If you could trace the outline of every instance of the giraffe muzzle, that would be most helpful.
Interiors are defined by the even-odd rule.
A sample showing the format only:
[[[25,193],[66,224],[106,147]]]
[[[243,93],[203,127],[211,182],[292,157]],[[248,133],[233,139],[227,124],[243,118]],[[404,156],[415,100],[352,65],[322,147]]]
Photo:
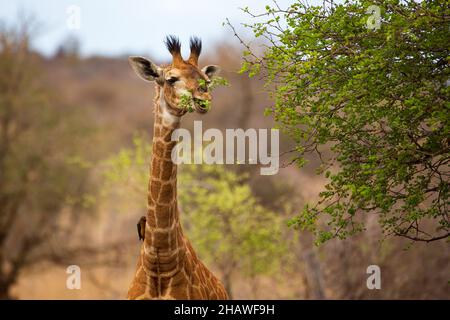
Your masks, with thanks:
[[[203,99],[194,98],[194,104],[195,110],[199,113],[207,113],[211,108],[211,100],[207,100]]]

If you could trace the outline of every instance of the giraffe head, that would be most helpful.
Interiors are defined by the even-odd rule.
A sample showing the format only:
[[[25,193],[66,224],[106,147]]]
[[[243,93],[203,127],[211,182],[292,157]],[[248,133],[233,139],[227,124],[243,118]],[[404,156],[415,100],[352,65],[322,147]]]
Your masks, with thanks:
[[[195,36],[190,39],[190,55],[188,59],[184,60],[181,54],[181,44],[177,37],[173,36],[167,36],[165,43],[167,48],[172,56],[172,64],[165,66],[159,66],[144,57],[134,56],[129,58],[130,64],[139,77],[146,81],[154,81],[163,89],[163,96],[170,113],[179,116],[186,114],[187,110],[182,101],[187,98],[193,105],[191,107],[200,113],[204,113],[208,111],[208,106],[211,102],[211,95],[208,88],[208,85],[215,74],[219,73],[220,69],[217,65],[208,65],[200,69],[198,65],[198,59],[201,52],[202,46],[201,40]]]

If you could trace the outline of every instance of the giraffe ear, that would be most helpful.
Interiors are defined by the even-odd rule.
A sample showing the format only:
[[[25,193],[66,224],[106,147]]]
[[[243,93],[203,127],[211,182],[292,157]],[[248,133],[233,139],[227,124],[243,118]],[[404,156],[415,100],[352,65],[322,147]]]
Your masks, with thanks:
[[[161,79],[163,74],[162,69],[155,64],[149,60],[143,57],[137,56],[132,56],[128,58],[131,66],[137,75],[142,79],[146,81],[157,81]]]
[[[202,72],[206,74],[209,77],[207,78],[211,78],[213,77],[221,71],[221,68],[219,66],[215,65],[208,65],[202,68]]]

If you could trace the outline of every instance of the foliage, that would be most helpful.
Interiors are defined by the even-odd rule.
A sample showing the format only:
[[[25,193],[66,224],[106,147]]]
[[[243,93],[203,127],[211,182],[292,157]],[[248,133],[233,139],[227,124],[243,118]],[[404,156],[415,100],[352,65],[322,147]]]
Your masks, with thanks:
[[[149,173],[147,164],[151,150],[151,145],[145,143],[142,134],[136,134],[133,139],[133,149],[123,149],[102,162],[102,177],[103,183],[102,192],[103,196],[107,196],[112,195],[116,197],[127,197],[127,204],[132,203],[137,203],[142,202],[141,205],[145,205],[145,202],[139,201],[145,198],[147,191],[146,187],[148,183],[148,177]]]
[[[319,244],[336,237],[342,239],[366,229],[363,221],[366,214],[377,214],[379,223],[386,236],[393,235],[402,236],[415,241],[431,241],[449,238],[449,181],[450,141],[449,68],[450,10],[447,1],[425,1],[421,2],[392,0],[348,1],[326,7],[308,6],[299,1],[284,10],[277,5],[267,6],[264,14],[256,15],[245,9],[257,21],[246,26],[253,30],[256,37],[263,38],[268,45],[261,57],[242,41],[247,46],[241,71],[262,75],[276,102],[268,111],[277,122],[280,128],[296,142],[294,161],[300,166],[304,166],[306,153],[317,153],[323,162],[318,172],[329,179],[318,203],[306,206],[302,212],[291,221],[291,225],[314,231]],[[373,4],[381,9],[380,29],[369,29],[368,24],[373,23],[373,16],[365,12]],[[333,150],[333,155],[325,156],[324,150]],[[320,225],[322,220],[327,222],[327,226]]]
[[[245,176],[226,169],[219,165],[184,165],[180,171],[179,188],[180,192],[179,196],[181,207],[186,216],[186,227],[192,240],[195,244],[201,255],[211,262],[219,265],[222,270],[227,268],[238,269],[243,273],[251,276],[259,274],[265,274],[277,269],[278,258],[285,249],[285,244],[281,242],[280,234],[283,223],[277,213],[271,211],[260,205],[253,194],[249,185],[243,183]]]
[[[179,104],[181,108],[185,109],[189,112],[194,112],[194,103],[196,103],[205,110],[209,111],[211,107],[211,101],[194,98],[191,94],[183,94],[180,98],[180,102]],[[226,86],[229,84],[226,79],[218,76],[214,76],[209,83],[202,79],[198,80],[200,86],[206,87],[211,91],[220,86]]]

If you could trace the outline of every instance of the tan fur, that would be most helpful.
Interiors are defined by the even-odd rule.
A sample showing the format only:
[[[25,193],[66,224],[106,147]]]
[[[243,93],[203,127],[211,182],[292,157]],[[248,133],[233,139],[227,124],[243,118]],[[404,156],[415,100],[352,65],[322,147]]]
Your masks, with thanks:
[[[177,167],[171,160],[171,154],[176,142],[170,140],[173,131],[179,127],[181,117],[186,111],[178,107],[181,92],[190,92],[194,97],[207,100],[211,99],[209,92],[199,92],[198,87],[198,78],[208,80],[207,76],[195,66],[187,62],[180,61],[178,57],[174,57],[174,64],[164,67],[165,78],[175,75],[180,78],[176,85],[156,85],[154,128],[150,178],[148,190],[148,211],[146,217],[144,242],[141,246],[140,254],[137,264],[137,270],[128,292],[128,299],[227,299],[228,295],[220,281],[213,275],[199,259],[188,240],[183,234],[179,218],[179,212],[177,204]]]

